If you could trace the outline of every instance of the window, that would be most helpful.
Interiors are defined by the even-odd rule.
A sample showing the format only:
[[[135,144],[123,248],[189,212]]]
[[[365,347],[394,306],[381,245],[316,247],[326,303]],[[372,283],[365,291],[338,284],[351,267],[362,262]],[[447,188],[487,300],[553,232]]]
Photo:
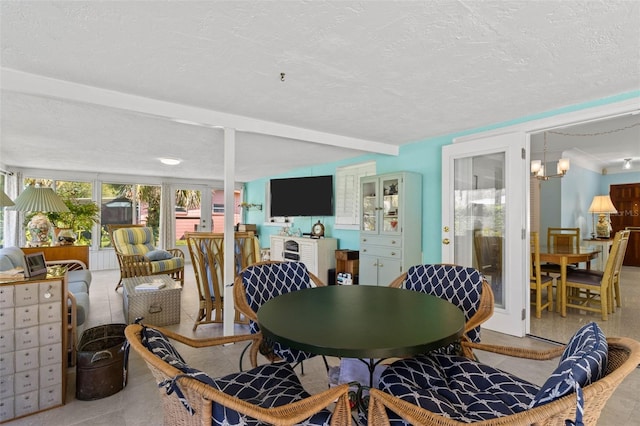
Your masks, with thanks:
[[[336,171],[335,194],[335,227],[339,229],[359,229],[360,219],[360,178],[364,176],[376,175],[376,162],[368,162],[339,168]]]
[[[101,218],[102,231],[100,243],[100,247],[110,247],[110,242],[107,230],[107,224],[143,224],[153,229],[155,240],[154,245],[158,246],[159,231],[161,186],[157,185],[127,184],[114,183],[103,183],[101,191]]]

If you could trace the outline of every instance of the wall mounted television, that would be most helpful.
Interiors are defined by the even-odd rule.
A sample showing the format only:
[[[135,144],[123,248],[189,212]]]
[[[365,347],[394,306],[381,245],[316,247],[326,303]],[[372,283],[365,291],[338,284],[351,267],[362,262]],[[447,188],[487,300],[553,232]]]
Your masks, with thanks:
[[[327,175],[325,176],[319,176],[271,179],[270,182],[270,191],[271,217],[283,216],[287,217],[294,216],[333,216],[333,175]]]

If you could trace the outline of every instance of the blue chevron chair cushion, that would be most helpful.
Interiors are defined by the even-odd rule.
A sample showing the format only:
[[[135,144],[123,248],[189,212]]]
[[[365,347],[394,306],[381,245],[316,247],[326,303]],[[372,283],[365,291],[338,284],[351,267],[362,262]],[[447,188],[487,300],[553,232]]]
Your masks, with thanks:
[[[406,401],[430,411],[463,422],[475,422],[520,412],[527,409],[538,391],[538,387],[513,375],[464,357],[432,352],[432,353],[404,359],[394,362],[383,373],[380,380],[379,389]],[[388,411],[391,425],[408,425],[397,414]]]
[[[533,407],[545,404],[590,384],[602,378],[606,374],[608,359],[608,346],[605,335],[595,321],[582,326],[575,335],[571,338],[564,351],[558,366],[543,385],[532,402]]]
[[[166,337],[159,331],[145,326],[142,331],[142,342],[150,351],[163,360],[183,372],[184,374],[159,384],[159,387],[164,387],[168,395],[174,392],[188,411],[193,412],[178,384],[178,378],[188,376],[230,395],[252,404],[265,408],[276,407],[292,403],[301,400],[310,396],[303,388],[297,376],[290,365],[286,363],[266,364],[244,372],[235,373],[216,379],[212,378],[205,373],[186,364],[184,360]],[[230,426],[235,425],[267,425],[220,404],[214,403],[212,410],[212,425]],[[305,421],[305,425],[313,425],[326,426],[330,425],[331,411],[324,409]]]
[[[380,380],[379,389],[406,401],[430,411],[463,422],[475,422],[513,414],[548,403],[575,391],[578,395],[575,422],[569,419],[567,424],[581,424],[583,407],[582,388],[599,379],[605,374],[608,357],[608,347],[605,336],[596,323],[589,323],[581,328],[570,340],[561,357],[560,364],[541,388],[510,374],[468,358],[435,352],[397,361],[390,365],[383,373]],[[388,411],[391,425],[407,425],[397,414]]]
[[[477,311],[481,300],[483,277],[479,271],[473,268],[453,265],[428,264],[413,266],[408,269],[404,285],[405,289],[416,291],[436,296],[452,303],[463,311],[467,322]],[[467,333],[470,340],[475,343],[480,341],[480,325]]]
[[[276,263],[250,266],[244,269],[241,276],[249,306],[256,312],[265,303],[274,297],[294,291],[313,287],[307,268],[303,263],[295,262]],[[296,363],[315,356],[314,354],[289,348],[277,342],[272,342],[272,352],[282,359],[292,363]],[[259,333],[259,326],[255,321],[250,321],[250,333]]]

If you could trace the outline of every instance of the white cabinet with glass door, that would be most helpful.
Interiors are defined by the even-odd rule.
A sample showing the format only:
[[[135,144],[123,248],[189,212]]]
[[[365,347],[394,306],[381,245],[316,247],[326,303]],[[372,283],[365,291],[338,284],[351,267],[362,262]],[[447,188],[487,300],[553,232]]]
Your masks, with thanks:
[[[422,260],[421,243],[422,231],[421,174],[408,172],[399,172],[390,174],[361,177],[361,205],[359,283],[365,285],[387,285],[410,266],[420,264]]]

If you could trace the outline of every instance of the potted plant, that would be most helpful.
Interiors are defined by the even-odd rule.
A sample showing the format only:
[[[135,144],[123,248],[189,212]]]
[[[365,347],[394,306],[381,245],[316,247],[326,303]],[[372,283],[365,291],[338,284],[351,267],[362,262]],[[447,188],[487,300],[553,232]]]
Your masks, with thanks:
[[[61,231],[66,230],[71,232],[63,232],[63,239],[69,243],[74,237],[83,243],[89,243],[83,233],[85,231],[90,231],[93,225],[99,222],[99,216],[100,208],[94,201],[79,201],[74,198],[62,196],[64,203],[69,208],[69,212],[46,212],[45,214],[54,227],[54,237],[57,241]]]

